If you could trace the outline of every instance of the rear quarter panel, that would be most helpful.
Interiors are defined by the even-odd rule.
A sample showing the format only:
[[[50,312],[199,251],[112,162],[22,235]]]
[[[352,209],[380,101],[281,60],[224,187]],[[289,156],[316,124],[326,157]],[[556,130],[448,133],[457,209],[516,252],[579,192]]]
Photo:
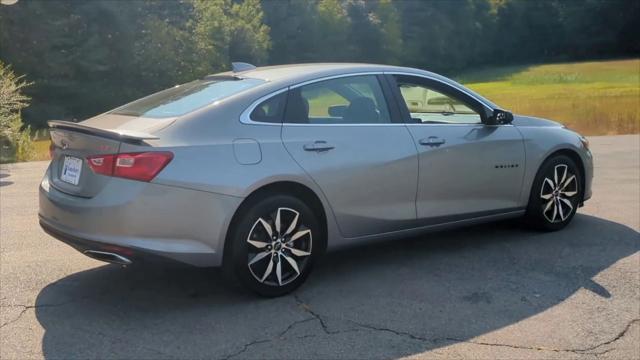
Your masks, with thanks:
[[[334,239],[339,236],[331,209],[322,193],[317,186],[291,157],[283,145],[281,138],[281,124],[245,124],[240,121],[240,114],[262,94],[256,93],[234,97],[178,120],[171,126],[157,133],[159,140],[148,142],[157,150],[167,150],[174,153],[174,158],[153,182],[160,184],[237,197],[243,199],[263,186],[282,181],[291,181],[304,185],[313,191],[322,202],[327,219],[328,239]],[[236,207],[225,219],[224,224],[216,236],[223,242]],[[121,151],[144,151],[144,147],[127,144],[123,144]],[[247,154],[240,154],[237,146],[249,148],[251,161],[245,161]],[[259,156],[255,156],[253,149],[256,143]]]

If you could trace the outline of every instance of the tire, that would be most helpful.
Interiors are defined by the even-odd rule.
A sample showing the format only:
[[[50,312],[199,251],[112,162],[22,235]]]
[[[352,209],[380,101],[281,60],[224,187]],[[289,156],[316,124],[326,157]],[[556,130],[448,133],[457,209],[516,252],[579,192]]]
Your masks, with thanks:
[[[313,264],[323,248],[324,240],[318,218],[311,208],[299,199],[288,195],[272,195],[256,199],[240,209],[229,235],[223,261],[224,271],[231,279],[239,282],[246,288],[264,297],[277,297],[291,292],[300,286],[310,274]]]
[[[583,187],[580,170],[572,159],[564,155],[558,155],[550,158],[542,164],[534,180],[525,217],[526,222],[534,228],[545,231],[555,231],[564,228],[573,218],[582,199]]]

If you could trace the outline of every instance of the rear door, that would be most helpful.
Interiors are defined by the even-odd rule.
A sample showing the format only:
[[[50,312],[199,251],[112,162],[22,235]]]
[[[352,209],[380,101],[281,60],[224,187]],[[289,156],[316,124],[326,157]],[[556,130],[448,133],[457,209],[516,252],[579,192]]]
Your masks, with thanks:
[[[416,203],[418,219],[424,224],[445,222],[512,210],[521,206],[519,201],[524,173],[524,143],[521,135],[514,125],[483,125],[483,115],[488,109],[477,100],[457,89],[440,81],[421,77],[404,75],[389,75],[389,80],[404,113],[407,124],[419,152],[420,171]]]
[[[388,106],[379,75],[361,75],[335,78],[295,87],[289,90],[282,133],[284,145],[295,160],[319,186],[330,203],[341,232],[346,237],[355,237],[391,231],[409,227],[416,221],[415,200],[417,180],[417,152],[406,126],[402,123],[397,108]]]

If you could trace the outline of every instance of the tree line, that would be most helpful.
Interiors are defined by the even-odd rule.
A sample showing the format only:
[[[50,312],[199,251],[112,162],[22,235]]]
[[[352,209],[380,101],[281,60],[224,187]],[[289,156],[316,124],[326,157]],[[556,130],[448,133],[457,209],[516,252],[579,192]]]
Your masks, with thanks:
[[[21,0],[10,6],[0,6],[0,60],[32,84],[22,90],[32,99],[30,106],[22,110],[23,120],[34,127],[43,127],[49,119],[83,119],[155,91],[212,73],[229,69],[231,61],[244,61],[259,65],[327,61],[348,61],[393,64],[423,68],[446,74],[453,74],[470,68],[584,59],[639,56],[640,2],[633,0],[258,0],[150,0],[140,1],[103,0],[81,1],[76,0],[36,1]]]

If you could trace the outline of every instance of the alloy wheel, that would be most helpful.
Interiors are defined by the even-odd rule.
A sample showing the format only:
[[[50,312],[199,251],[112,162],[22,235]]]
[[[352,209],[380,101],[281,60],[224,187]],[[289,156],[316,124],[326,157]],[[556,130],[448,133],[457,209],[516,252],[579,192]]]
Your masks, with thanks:
[[[261,283],[272,286],[283,286],[295,280],[306,268],[312,249],[312,231],[304,225],[299,212],[291,208],[279,207],[274,213],[258,218],[254,223],[247,238],[248,248],[248,268],[255,279]]]
[[[551,223],[557,223],[565,221],[572,214],[576,203],[573,198],[578,194],[578,183],[575,174],[571,173],[568,165],[564,164],[554,166],[553,173],[543,179],[540,193],[540,197],[543,201],[542,212],[545,218]]]

